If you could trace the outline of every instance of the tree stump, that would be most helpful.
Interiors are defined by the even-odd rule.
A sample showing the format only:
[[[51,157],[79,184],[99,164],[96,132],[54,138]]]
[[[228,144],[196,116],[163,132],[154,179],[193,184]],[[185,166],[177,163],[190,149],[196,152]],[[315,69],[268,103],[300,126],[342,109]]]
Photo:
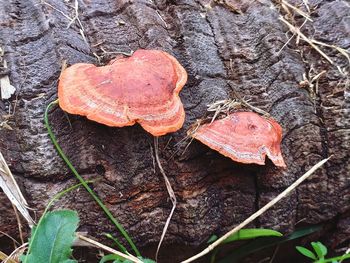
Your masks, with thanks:
[[[180,95],[185,107],[186,119],[184,127],[178,132],[159,138],[160,159],[177,195],[178,205],[165,238],[165,246],[170,248],[201,245],[213,234],[221,235],[242,221],[269,201],[321,159],[332,156],[331,160],[291,194],[257,220],[250,226],[270,228],[288,233],[302,225],[330,223],[333,229],[322,233],[333,248],[350,241],[350,115],[349,60],[334,48],[319,45],[334,63],[330,63],[302,39],[296,44],[295,37],[289,42],[289,28],[279,19],[281,15],[300,26],[306,19],[300,15],[287,14],[280,2],[233,0],[222,1],[158,0],[150,1],[78,0],[78,17],[74,10],[75,1],[33,0],[0,1],[0,46],[4,49],[11,83],[17,90],[15,96],[0,103],[0,122],[7,120],[13,131],[0,126],[0,148],[31,207],[40,215],[48,202],[55,194],[77,182],[58,155],[49,138],[43,122],[43,115],[47,104],[57,98],[57,84],[63,62],[70,64],[81,62],[103,65],[118,52],[128,52],[138,49],[161,49],[175,56],[187,70],[189,79]],[[162,177],[154,163],[153,150],[153,137],[138,126],[122,128],[111,128],[90,121],[83,117],[68,115],[69,121],[62,110],[55,108],[49,117],[60,144],[84,179],[94,180],[93,188],[141,248],[156,246],[171,207]],[[191,125],[206,114],[207,105],[216,101],[231,98],[234,90],[252,104],[270,113],[283,127],[282,150],[288,169],[278,169],[269,161],[266,166],[238,164],[194,140],[186,150],[187,142],[182,141]],[[307,37],[350,51],[349,3],[345,1],[310,0],[312,22],[307,22],[301,30]],[[84,190],[80,189],[64,196],[55,206],[77,210],[81,220],[79,229],[97,237],[105,232],[115,231],[100,209]],[[18,237],[18,229],[12,206],[4,194],[0,192],[0,244],[10,244],[9,240],[2,232]],[[303,1],[289,2],[307,12]],[[312,78],[323,71],[322,75],[311,83]],[[185,252],[178,259],[185,257]]]

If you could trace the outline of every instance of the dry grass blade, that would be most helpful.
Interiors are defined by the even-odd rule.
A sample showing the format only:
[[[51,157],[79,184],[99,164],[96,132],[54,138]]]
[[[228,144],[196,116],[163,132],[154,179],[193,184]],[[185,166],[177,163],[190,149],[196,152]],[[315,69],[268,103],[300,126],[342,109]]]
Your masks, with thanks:
[[[154,154],[153,148],[151,144],[149,144],[150,148],[151,152],[150,150],[152,162],[153,172],[154,173],[156,173],[156,162],[153,152]]]
[[[16,89],[15,87],[10,84],[10,81],[8,76],[7,75],[5,76],[0,78],[1,94],[1,99],[8,99],[15,93]]]
[[[1,263],[20,262],[20,258],[19,260],[20,255],[22,255],[27,248],[28,243],[24,243],[13,251],[9,256],[2,261],[3,262]]]
[[[50,4],[42,0],[41,3],[46,5],[58,12],[62,15],[67,19],[69,20],[69,22],[67,26],[67,30],[75,21],[77,21],[80,35],[81,35],[85,43],[88,44],[88,42],[87,40],[84,32],[85,32],[84,28],[79,18],[79,5],[78,0],[75,0],[75,3],[73,7],[72,6],[73,10],[74,8],[75,14],[73,18],[67,15],[63,12],[57,8]]]
[[[130,254],[128,254],[128,255],[113,249],[96,241],[82,235],[78,234],[75,235],[81,240],[97,248],[103,249],[104,250],[110,253],[115,254],[123,258],[131,261],[135,263],[143,263],[141,260]]]
[[[281,4],[286,6],[294,10],[294,11],[302,16],[307,19],[307,20],[312,22],[313,21],[308,14],[304,12],[298,8],[292,5],[286,1],[284,0],[282,0],[281,3]]]
[[[14,204],[19,211],[21,213],[28,223],[31,228],[34,224],[34,221],[30,215],[28,209],[28,205],[10,170],[1,152],[0,153],[0,186],[6,195],[8,197],[12,204]]]
[[[79,31],[85,43],[88,44],[88,42],[85,35],[85,31],[83,26],[79,17],[79,4],[78,0],[75,0],[75,3],[73,8],[75,12],[75,16],[72,18],[71,19],[70,23],[68,24],[67,29],[76,21],[78,22],[79,27]]]
[[[329,158],[323,160],[319,162],[298,179],[281,193],[268,203],[237,226],[223,236],[218,239],[201,252],[194,256],[182,262],[183,263],[187,263],[192,262],[197,259],[207,254],[219,245],[230,236],[246,226],[268,210],[269,209],[278,202],[285,197],[305,180],[310,176],[318,169],[329,160],[330,156]]]
[[[319,45],[327,47],[334,49],[344,56],[348,61],[348,62],[350,66],[350,56],[348,51],[344,49],[334,45],[330,45],[317,40],[311,39],[312,42]]]
[[[130,52],[120,51],[106,51],[101,45],[100,49],[106,54],[121,54],[129,57],[133,55],[134,51],[132,50],[128,51]]]
[[[299,37],[305,41],[313,48],[322,56],[331,64],[334,65],[334,63],[319,47],[314,44],[312,40],[311,40],[302,33],[298,28],[291,24],[281,16],[278,18],[289,27],[289,30],[293,33],[297,34]]]
[[[162,175],[164,179],[169,196],[172,203],[172,208],[170,213],[166,221],[157,249],[155,259],[156,257],[156,262],[157,260],[160,248],[163,241],[168,228],[172,217],[176,207],[177,202],[176,197],[169,180],[161,164],[159,157],[158,148],[159,150],[158,141],[158,137],[155,137],[154,139],[155,155],[156,161]]]
[[[5,120],[1,122],[0,123],[0,131],[2,129],[6,129],[12,131],[13,129],[8,123],[9,120]]]
[[[0,77],[1,96],[1,99],[8,99],[15,93],[16,89],[15,87],[11,85],[10,80],[8,75],[3,75],[5,76]],[[7,69],[7,64],[6,60],[3,60],[2,67],[5,69]],[[3,52],[0,46],[0,62],[2,59]]]
[[[78,19],[79,15],[78,8],[79,10],[79,4],[77,0],[75,0],[75,3],[73,9],[74,7],[75,12],[75,16],[72,18],[71,19],[71,20],[67,26],[67,29],[70,28],[71,25]]]
[[[44,1],[41,1],[41,3],[46,5],[49,6],[49,7],[63,15],[64,17],[71,21],[73,19],[71,18],[60,10],[55,7],[52,5]]]
[[[203,120],[202,119],[198,119],[194,124],[190,125],[192,126],[188,129],[187,134],[187,135],[178,142],[176,143],[174,147],[177,148],[172,154],[169,158],[168,161],[174,158],[176,154],[178,154],[180,151],[182,147],[181,146],[185,144],[187,145],[185,147],[181,154],[181,156],[184,155],[187,150],[191,144],[194,139],[193,136],[194,134],[200,126]]]
[[[304,4],[309,14],[311,11],[309,5],[308,0],[303,0],[303,4]]]
[[[228,83],[231,88],[232,92],[234,96],[241,104],[242,105],[250,109],[255,112],[260,114],[266,117],[269,117],[270,115],[269,113],[257,107],[256,107],[249,103],[249,101],[242,98],[240,94],[234,90],[236,89],[234,87],[229,81]]]
[[[324,70],[319,73],[314,74],[315,71],[313,67],[311,67],[307,76],[305,72],[303,75],[303,82],[302,80],[299,84],[301,88],[303,88],[307,89],[310,95],[310,96],[314,103],[315,109],[315,113],[316,111],[316,106],[315,102],[318,94],[319,92],[319,80],[327,71]]]
[[[295,37],[296,33],[293,33],[293,34],[281,48],[277,53],[277,55],[279,55],[285,47],[289,44],[291,40]],[[306,18],[302,24],[298,29],[300,31],[305,24],[306,24],[307,20]]]
[[[207,112],[214,112],[214,114],[211,120],[211,124],[221,113],[228,114],[232,109],[236,109],[241,107],[243,103],[235,99],[229,99],[225,100],[220,100],[206,106],[208,106]]]
[[[0,258],[1,262],[4,262],[4,260],[8,259],[8,255],[7,255],[1,251],[0,252]],[[11,260],[13,259],[10,259],[6,261],[9,263],[16,263],[18,262]]]
[[[14,204],[12,202],[12,205],[15,215],[18,227],[20,240],[21,240],[21,244],[25,243],[24,240],[23,232],[22,229],[22,225],[20,217],[18,212]]]

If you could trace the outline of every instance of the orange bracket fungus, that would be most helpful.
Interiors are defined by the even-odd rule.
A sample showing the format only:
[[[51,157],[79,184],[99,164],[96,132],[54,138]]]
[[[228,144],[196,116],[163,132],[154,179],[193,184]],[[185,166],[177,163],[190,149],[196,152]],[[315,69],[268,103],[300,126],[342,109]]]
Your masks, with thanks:
[[[286,167],[286,165],[281,154],[280,145],[282,138],[282,128],[277,122],[271,119],[267,119],[253,112],[235,112],[222,119],[214,121],[210,124],[205,124],[199,127],[192,136],[211,148],[228,157],[235,161],[243,163],[255,163],[261,165],[265,164],[266,154],[276,166],[282,167]]]
[[[114,59],[106,66],[97,67],[92,64],[78,63],[67,68],[61,74],[58,87],[59,106],[68,113],[82,115],[92,120],[109,126],[118,127],[131,126],[137,122],[147,131],[155,136],[160,136],[180,129],[184,123],[185,114],[183,106],[179,97],[179,93],[187,80],[187,72],[174,57],[165,52],[157,50],[136,50],[131,57]]]
[[[130,126],[138,123],[148,132],[155,136],[159,136],[179,130],[183,125],[185,117],[184,109],[179,97],[179,93],[187,81],[187,72],[174,57],[165,52],[157,50],[136,50],[131,57],[120,57],[113,60],[106,66],[97,67],[91,64],[78,63],[64,70],[61,74],[58,86],[59,105],[65,112],[85,116],[89,119],[113,127],[119,127]],[[158,137],[155,137],[155,152],[157,163],[163,176],[173,207],[167,220],[157,249],[156,257],[176,206],[176,198],[173,190],[159,160],[158,151]]]

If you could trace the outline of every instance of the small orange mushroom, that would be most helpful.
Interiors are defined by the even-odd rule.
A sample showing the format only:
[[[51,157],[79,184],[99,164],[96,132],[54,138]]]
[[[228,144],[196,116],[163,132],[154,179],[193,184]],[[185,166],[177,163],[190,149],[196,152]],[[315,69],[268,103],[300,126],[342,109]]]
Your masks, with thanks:
[[[211,148],[228,157],[235,161],[243,163],[255,163],[261,165],[265,164],[266,154],[276,166],[282,167],[286,167],[286,165],[281,154],[280,145],[282,138],[282,128],[277,122],[271,119],[267,119],[253,112],[235,112],[222,119],[217,120],[210,124],[205,124],[199,127],[192,136]]]
[[[68,113],[82,115],[97,122],[110,126],[118,127],[131,126],[137,122],[147,131],[156,137],[180,129],[184,122],[185,114],[183,106],[179,97],[179,93],[187,80],[187,72],[174,57],[165,52],[157,50],[136,50],[131,57],[114,59],[106,66],[97,67],[91,64],[78,63],[64,70],[61,74],[58,87],[59,106]]]

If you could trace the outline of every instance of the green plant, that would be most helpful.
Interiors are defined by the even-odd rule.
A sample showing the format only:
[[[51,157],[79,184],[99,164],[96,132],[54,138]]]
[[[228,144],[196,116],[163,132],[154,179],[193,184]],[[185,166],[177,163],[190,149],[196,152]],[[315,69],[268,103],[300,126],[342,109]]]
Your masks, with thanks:
[[[249,255],[270,247],[279,245],[283,243],[303,237],[315,232],[319,231],[322,227],[321,225],[315,225],[317,226],[312,226],[299,229],[288,235],[280,237],[273,236],[269,237],[263,237],[256,239],[250,241],[242,245],[231,252],[218,261],[218,263],[234,263],[241,262],[241,259]]]
[[[72,263],[77,261],[71,259],[73,242],[75,238],[75,231],[77,228],[79,220],[77,213],[71,210],[55,210],[57,211],[48,212],[42,216],[37,226],[33,227],[30,240],[29,241],[29,246],[27,254],[21,256],[21,261],[25,263],[48,263],[46,262],[55,263]]]
[[[78,226],[79,219],[77,212],[70,210],[62,210],[48,211],[54,202],[68,192],[74,190],[83,184],[80,183],[69,188],[55,195],[53,198],[48,204],[37,225],[33,227],[26,254],[22,254],[20,258],[21,262],[26,263],[72,263],[78,262],[69,258],[72,256],[72,248],[73,242],[77,234],[75,232]],[[113,254],[106,256],[106,260],[104,262],[111,260],[109,258],[115,259],[117,263],[121,262],[125,263],[138,262],[152,263],[153,261],[139,257],[138,256],[139,261],[128,253],[124,247],[120,247],[125,253],[120,253],[119,256]],[[86,184],[91,183],[91,181],[85,181]],[[125,258],[136,259],[132,261]],[[90,239],[85,239],[88,241],[94,241]],[[114,252],[118,254],[120,252],[116,251]],[[81,238],[83,236],[77,235]],[[108,249],[108,247],[103,246]]]
[[[50,124],[49,125],[48,113],[52,106],[56,105],[59,101],[57,100],[50,103],[46,108],[44,117],[45,125],[48,131],[49,136],[59,154],[72,172],[88,192],[101,208],[110,220],[114,225],[120,232],[124,237],[131,247],[137,256],[141,256],[139,251],[130,237],[122,226],[114,217],[107,207],[103,203],[95,193],[77,171],[68,158],[64,153],[62,149],[58,143],[55,136],[52,131]]]
[[[297,251],[301,253],[303,255],[313,260],[312,262],[315,263],[329,263],[327,262],[334,263],[338,263],[342,262],[346,259],[350,259],[350,253],[346,253],[340,256],[338,256],[330,258],[325,258],[328,252],[328,251],[327,247],[320,242],[311,242],[311,245],[313,249],[313,251],[301,246],[296,246]]]
[[[133,263],[132,261],[128,260],[126,260],[117,255],[114,254],[110,254],[105,256],[98,262],[100,263],[104,263],[112,261],[112,263]],[[156,263],[156,262],[150,259],[139,257],[137,258],[142,261],[144,263]]]
[[[260,237],[273,236],[277,237],[281,237],[282,235],[280,232],[268,229],[242,229],[237,232],[231,235],[223,241],[219,247],[213,250],[210,262],[213,263],[215,262],[217,253],[219,252],[220,247],[225,244],[231,243],[235,241],[253,239]],[[216,235],[212,235],[214,236],[211,236],[207,243],[211,243],[215,241],[218,237]]]
[[[74,239],[74,234],[79,222],[78,216],[76,212],[69,210],[60,210],[48,212],[49,209],[55,201],[65,194],[81,186],[81,184],[77,184],[55,195],[46,207],[37,225],[33,227],[29,241],[27,254],[23,254],[21,257],[21,261],[25,263],[44,263],[49,262],[53,263],[64,262],[68,263],[76,261],[70,259],[72,251],[71,247]]]

